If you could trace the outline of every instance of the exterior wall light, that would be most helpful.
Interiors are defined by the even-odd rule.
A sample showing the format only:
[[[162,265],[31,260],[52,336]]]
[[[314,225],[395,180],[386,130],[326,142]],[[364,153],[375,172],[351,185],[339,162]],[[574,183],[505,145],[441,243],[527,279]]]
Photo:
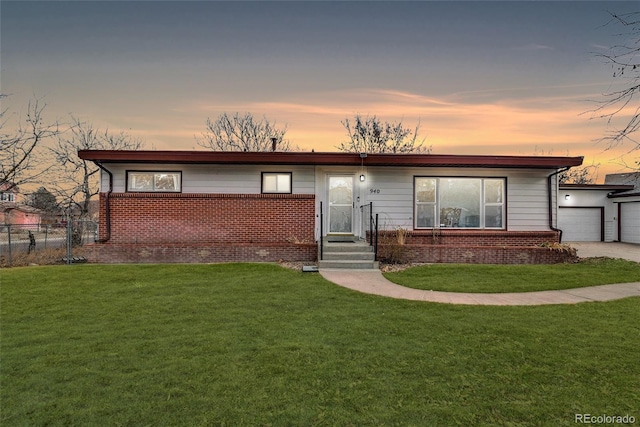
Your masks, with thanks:
[[[571,196],[570,194],[567,194],[564,196],[565,200],[570,200]]]
[[[367,153],[360,153],[361,163],[361,170],[362,172],[359,178],[361,183],[365,181],[364,166],[364,160],[367,156]]]

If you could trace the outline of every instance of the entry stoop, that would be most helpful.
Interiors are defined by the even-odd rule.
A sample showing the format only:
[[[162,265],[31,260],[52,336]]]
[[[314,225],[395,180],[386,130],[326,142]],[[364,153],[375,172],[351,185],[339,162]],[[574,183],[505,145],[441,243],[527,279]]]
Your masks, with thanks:
[[[334,269],[379,269],[379,264],[375,259],[375,255],[372,247],[365,242],[357,240],[352,236],[328,236],[323,239],[323,259],[318,262],[319,268]]]

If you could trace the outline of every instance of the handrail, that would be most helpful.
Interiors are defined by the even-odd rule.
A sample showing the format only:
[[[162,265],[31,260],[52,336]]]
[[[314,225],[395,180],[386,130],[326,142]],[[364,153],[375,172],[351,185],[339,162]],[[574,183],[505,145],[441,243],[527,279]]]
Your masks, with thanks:
[[[374,261],[378,261],[378,215],[380,214],[376,213],[375,220],[375,237],[374,256]]]
[[[378,225],[379,219],[379,215],[380,214],[376,213],[374,218],[373,211],[373,201],[368,203],[369,215],[369,219],[368,217],[369,225],[369,237],[368,241],[369,245],[374,248],[374,260],[378,261],[378,243],[379,229]],[[362,220],[365,221],[365,215],[363,209],[363,216]],[[368,205],[367,204],[361,206],[361,209]]]
[[[370,216],[369,221],[370,241],[372,245],[373,243],[373,202],[370,202],[369,213]]]
[[[320,234],[319,238],[320,246],[320,260],[323,260],[323,204],[321,200],[320,203],[320,214],[319,218],[320,224]]]

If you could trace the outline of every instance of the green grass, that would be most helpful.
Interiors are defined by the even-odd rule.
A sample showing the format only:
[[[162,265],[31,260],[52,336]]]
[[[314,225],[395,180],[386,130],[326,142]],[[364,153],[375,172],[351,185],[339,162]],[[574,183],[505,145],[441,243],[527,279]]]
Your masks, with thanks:
[[[640,282],[640,264],[619,259],[594,258],[582,260],[578,263],[570,264],[540,265],[481,265],[459,264],[434,264],[410,268],[405,271],[385,273],[385,277],[392,282],[411,288],[440,291],[481,293],[524,292],[565,289],[615,283]]]
[[[228,264],[220,265],[88,266],[30,267],[0,271],[1,326],[0,371],[0,424],[8,426],[104,426],[316,425],[483,426],[574,425],[574,413],[631,414],[640,419],[638,385],[640,378],[640,298],[562,306],[511,307],[456,306],[397,300],[356,293],[324,281],[319,275],[289,271],[273,265]]]

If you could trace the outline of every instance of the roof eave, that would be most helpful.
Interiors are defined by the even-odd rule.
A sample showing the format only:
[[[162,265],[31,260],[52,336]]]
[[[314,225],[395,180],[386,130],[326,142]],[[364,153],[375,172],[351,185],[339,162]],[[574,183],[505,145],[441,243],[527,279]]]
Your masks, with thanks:
[[[186,164],[269,164],[292,165],[312,165],[375,166],[457,167],[506,168],[530,168],[551,169],[582,165],[583,157],[510,156],[454,155],[420,154],[369,154],[363,158],[357,153],[317,152],[220,152],[198,151],[130,151],[108,150],[81,150],[77,153],[81,159],[107,163],[163,163]]]
[[[626,191],[635,189],[633,185],[622,185],[600,184],[560,184],[560,189],[564,189],[568,190],[572,189],[583,190],[598,190],[621,191]]]

